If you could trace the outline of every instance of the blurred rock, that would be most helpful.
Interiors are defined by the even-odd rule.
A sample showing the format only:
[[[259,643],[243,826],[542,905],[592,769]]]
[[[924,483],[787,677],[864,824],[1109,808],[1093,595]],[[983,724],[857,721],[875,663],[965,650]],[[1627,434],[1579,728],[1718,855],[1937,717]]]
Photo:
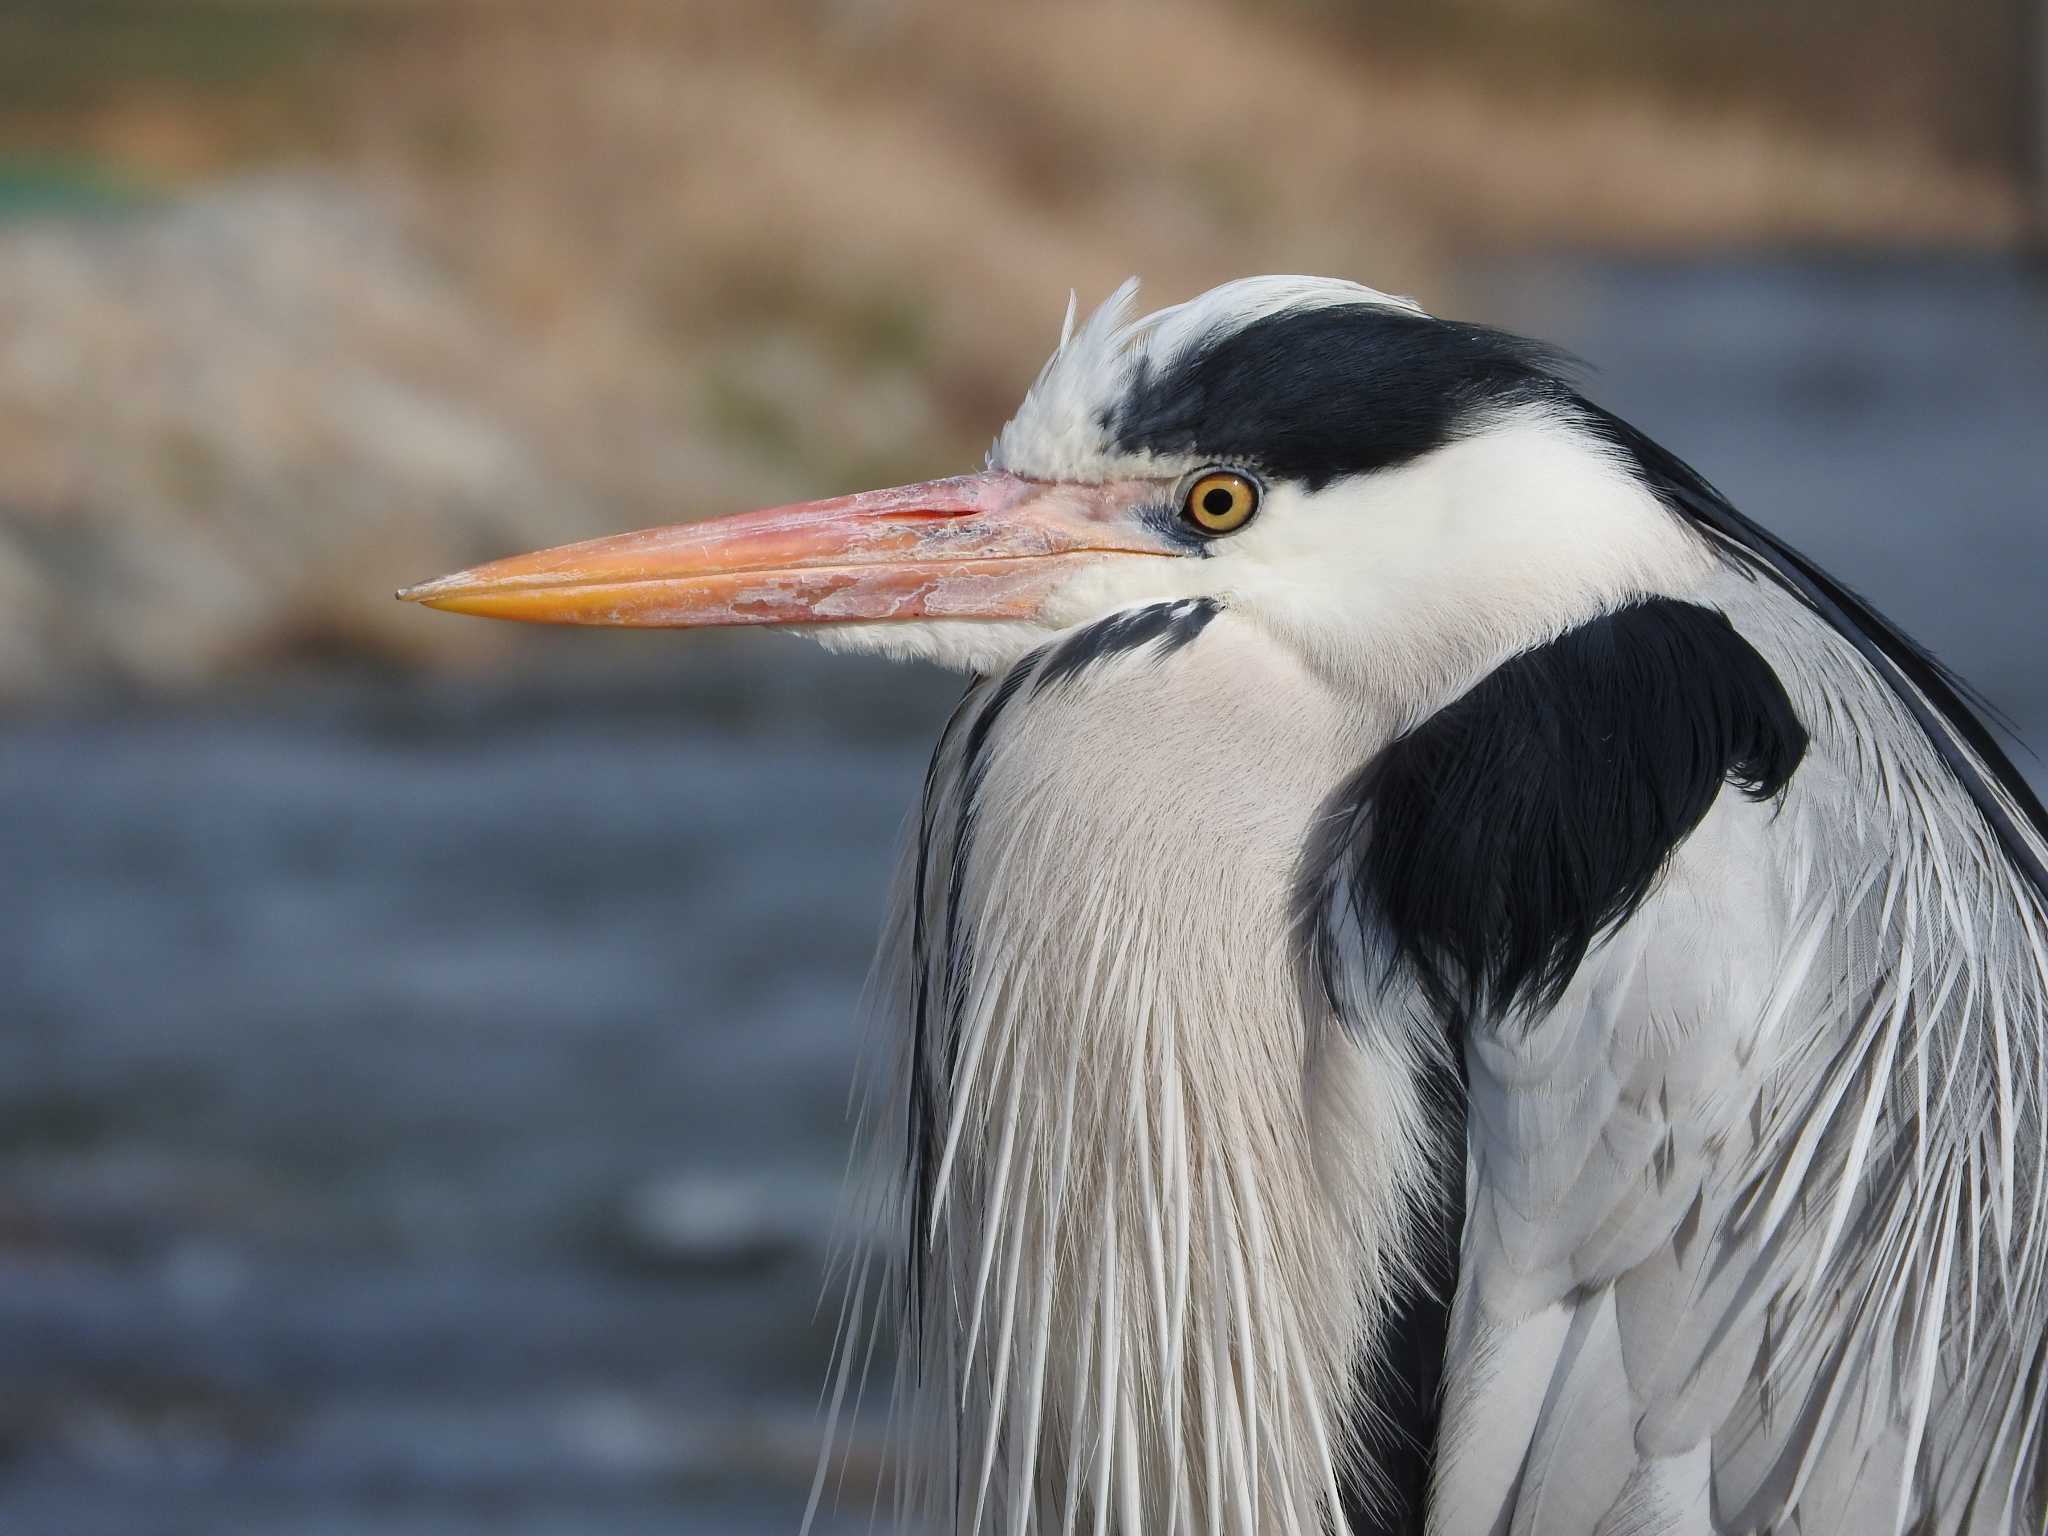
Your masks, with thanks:
[[[35,692],[81,675],[180,685],[293,649],[352,648],[411,655],[421,643],[388,594],[401,575],[559,532],[580,501],[547,464],[545,438],[509,411],[492,381],[517,366],[492,327],[433,271],[370,198],[318,178],[256,182],[131,214],[0,225],[0,592],[0,692]],[[449,632],[426,643],[458,647],[474,637]]]
[[[326,176],[263,178],[124,212],[0,223],[0,698],[43,695],[83,681],[173,688],[295,660],[378,659],[403,665],[500,653],[521,638],[499,627],[449,623],[390,600],[397,585],[518,548],[804,493],[801,472],[849,455],[872,477],[902,444],[931,438],[929,390],[900,365],[855,370],[860,386],[801,331],[772,334],[680,373],[668,361],[669,340],[623,333],[531,356],[519,321],[483,305],[428,254],[390,200]]]

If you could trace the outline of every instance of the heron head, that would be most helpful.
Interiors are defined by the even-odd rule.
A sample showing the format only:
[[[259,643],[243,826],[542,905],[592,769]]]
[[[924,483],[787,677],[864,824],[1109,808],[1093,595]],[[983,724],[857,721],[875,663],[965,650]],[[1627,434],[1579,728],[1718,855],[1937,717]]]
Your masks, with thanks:
[[[1140,604],[1205,597],[1265,629],[1325,673],[1413,678],[1425,692],[1639,595],[1683,590],[1708,559],[1699,538],[1666,512],[1574,406],[1582,403],[1552,353],[1506,333],[1435,319],[1412,304],[1351,283],[1269,276],[1227,284],[1187,303],[1130,320],[1131,283],[1077,330],[1071,309],[1061,343],[977,474],[625,534],[501,560],[410,588],[400,596],[451,611],[540,622],[647,627],[798,626],[839,648],[887,651],[984,672],[1003,666],[1059,632]]]

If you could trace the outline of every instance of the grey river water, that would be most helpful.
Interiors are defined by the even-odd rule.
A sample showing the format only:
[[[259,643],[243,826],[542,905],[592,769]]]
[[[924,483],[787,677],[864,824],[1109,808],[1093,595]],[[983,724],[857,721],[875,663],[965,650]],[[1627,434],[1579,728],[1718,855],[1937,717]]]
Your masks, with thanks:
[[[956,681],[835,657],[781,637],[560,637],[548,670],[485,683],[313,680],[181,707],[87,706],[0,725],[0,1532],[55,1536],[311,1536],[793,1531],[804,1502],[831,1311],[816,1321],[821,1249],[843,1160],[851,1017],[900,821]],[[2037,740],[2047,740],[2048,291],[1995,264],[1846,265],[1790,262],[1521,270],[1481,285],[1490,318],[1554,336],[1601,364],[1594,391],[1701,465],[1745,506],[1861,585],[1973,678]],[[864,1524],[873,1466],[859,1447],[831,1531]]]

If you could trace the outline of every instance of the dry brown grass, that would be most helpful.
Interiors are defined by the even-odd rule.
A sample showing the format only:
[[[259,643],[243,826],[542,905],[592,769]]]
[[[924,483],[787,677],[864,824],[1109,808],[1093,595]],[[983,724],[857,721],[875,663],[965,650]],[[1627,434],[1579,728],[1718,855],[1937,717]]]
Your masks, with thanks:
[[[1094,295],[1136,270],[1160,293],[1179,294],[1249,270],[1329,270],[1441,296],[1461,255],[1535,244],[1721,246],[1766,241],[1996,243],[2016,233],[2021,210],[2006,177],[1944,156],[1913,133],[1828,139],[1760,109],[1681,113],[1625,89],[1578,97],[1553,85],[1518,96],[1446,64],[1427,68],[1289,12],[1163,0],[983,7],[914,0],[889,3],[672,5],[606,0],[575,15],[457,11],[377,76],[349,121],[366,132],[354,149],[413,197],[420,224],[482,285],[545,326],[606,306],[691,353],[788,318],[838,332],[859,366],[873,327],[909,315],[949,424],[979,434],[1010,400],[1069,284]]]

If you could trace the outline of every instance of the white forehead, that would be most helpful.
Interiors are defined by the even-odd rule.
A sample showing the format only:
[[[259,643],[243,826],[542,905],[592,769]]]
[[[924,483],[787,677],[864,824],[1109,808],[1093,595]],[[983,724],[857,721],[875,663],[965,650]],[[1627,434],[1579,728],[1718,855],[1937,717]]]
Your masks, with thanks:
[[[1188,301],[1131,319],[1139,282],[1130,278],[1076,330],[1072,297],[1058,346],[1017,411],[998,436],[988,456],[989,466],[1036,478],[1099,481],[1131,473],[1149,458],[1118,451],[1106,423],[1141,367],[1155,376],[1199,345],[1280,313],[1364,304],[1420,315],[1425,313],[1414,301],[1343,280],[1294,275],[1270,275],[1241,279],[1216,287]]]

